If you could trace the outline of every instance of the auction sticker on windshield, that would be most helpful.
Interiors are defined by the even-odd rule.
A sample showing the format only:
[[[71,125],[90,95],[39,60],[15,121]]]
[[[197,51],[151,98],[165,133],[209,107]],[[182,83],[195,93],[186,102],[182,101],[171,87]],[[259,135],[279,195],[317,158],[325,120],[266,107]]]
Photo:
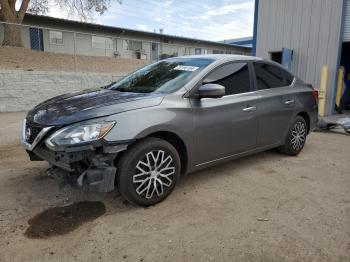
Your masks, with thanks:
[[[193,66],[189,66],[179,65],[175,67],[174,70],[188,71],[192,71],[192,72],[197,70],[199,67]]]

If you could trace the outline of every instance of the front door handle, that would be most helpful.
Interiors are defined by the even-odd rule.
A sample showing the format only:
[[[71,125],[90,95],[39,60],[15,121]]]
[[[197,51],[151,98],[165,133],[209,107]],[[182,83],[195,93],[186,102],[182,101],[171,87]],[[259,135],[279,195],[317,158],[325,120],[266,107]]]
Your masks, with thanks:
[[[284,104],[289,105],[294,104],[295,100],[291,99],[290,100],[286,100],[284,103]]]
[[[242,109],[244,110],[242,111],[247,112],[251,112],[256,110],[256,106],[248,106]]]

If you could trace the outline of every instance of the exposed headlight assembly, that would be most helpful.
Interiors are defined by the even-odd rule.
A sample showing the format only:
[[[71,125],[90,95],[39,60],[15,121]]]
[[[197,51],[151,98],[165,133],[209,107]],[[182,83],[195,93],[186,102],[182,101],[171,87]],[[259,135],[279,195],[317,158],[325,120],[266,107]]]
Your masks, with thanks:
[[[45,141],[46,145],[50,148],[65,146],[76,145],[96,141],[102,138],[112,129],[116,122],[98,122],[96,123],[80,123],[65,127],[59,130],[54,133]]]

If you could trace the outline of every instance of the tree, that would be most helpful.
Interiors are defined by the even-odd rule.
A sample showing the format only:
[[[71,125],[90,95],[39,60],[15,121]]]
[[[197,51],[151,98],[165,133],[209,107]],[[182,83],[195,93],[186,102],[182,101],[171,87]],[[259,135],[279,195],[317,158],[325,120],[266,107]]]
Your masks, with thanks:
[[[2,45],[22,46],[20,30],[19,26],[13,25],[14,24],[21,24],[29,5],[29,0],[23,0],[18,11],[16,9],[16,0],[10,1],[12,0],[0,0],[1,8],[0,17],[3,21],[12,24],[4,24],[4,39]]]
[[[50,4],[55,4],[64,9],[68,8],[69,12],[77,14],[81,20],[86,21],[94,13],[101,15],[109,8],[111,0],[55,0],[51,1],[47,0],[0,0],[0,19],[8,24],[4,24],[4,39],[1,45],[17,46],[19,47],[23,46],[21,38],[21,27],[15,24],[21,24],[26,13],[27,12],[38,14],[44,14],[48,12]],[[121,4],[121,0],[116,1]]]

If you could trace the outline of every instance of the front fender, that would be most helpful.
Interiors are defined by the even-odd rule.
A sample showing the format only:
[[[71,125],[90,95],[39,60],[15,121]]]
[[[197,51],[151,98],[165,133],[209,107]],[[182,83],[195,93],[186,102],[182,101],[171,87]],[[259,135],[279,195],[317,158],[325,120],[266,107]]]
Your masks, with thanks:
[[[175,134],[183,140],[185,140],[184,137],[185,135],[182,130],[173,125],[166,125],[162,124],[160,125],[152,126],[142,131],[134,137],[137,139],[140,139],[151,135],[152,134],[159,132],[167,132]]]
[[[104,138],[105,141],[109,143],[113,143],[134,140],[140,139],[150,135],[150,134],[163,131],[170,132],[175,134],[182,139],[186,146],[186,147],[191,148],[193,137],[193,117],[190,108],[175,108],[153,107],[151,108],[147,108],[125,112],[120,114],[110,116],[107,120],[112,120],[116,121],[116,125],[114,127]]]

